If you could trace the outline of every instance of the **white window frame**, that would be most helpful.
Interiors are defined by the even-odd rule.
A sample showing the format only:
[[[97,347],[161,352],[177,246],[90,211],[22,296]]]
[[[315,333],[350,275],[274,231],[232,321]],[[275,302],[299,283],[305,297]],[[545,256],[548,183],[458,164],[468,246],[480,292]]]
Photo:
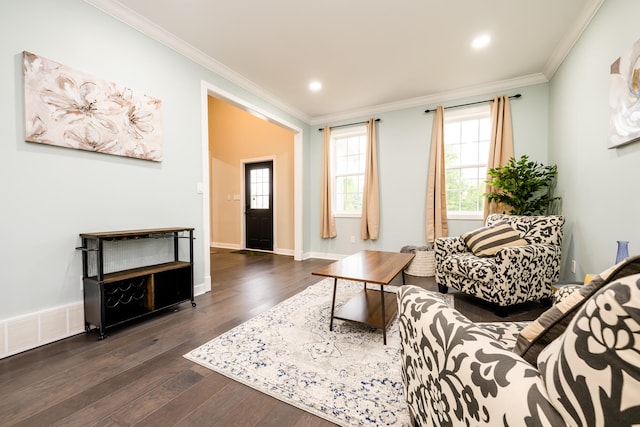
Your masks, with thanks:
[[[488,118],[490,121],[490,104],[464,108],[458,108],[454,110],[446,111],[444,119],[445,125],[452,122],[459,122],[467,120]],[[447,210],[447,217],[450,219],[467,220],[474,220],[483,219],[484,198],[481,196],[480,211],[455,211]],[[480,161],[476,163],[468,163],[457,166],[448,165],[445,157],[445,170],[471,168],[487,168],[489,145],[487,144],[486,152],[484,154],[485,158],[484,162]],[[445,130],[445,141],[447,135]],[[492,132],[489,128],[489,134]],[[479,145],[478,150],[481,150]],[[479,152],[480,156],[483,154]]]
[[[355,125],[337,129],[332,129],[331,134],[331,169],[332,191],[333,213],[334,217],[359,218],[362,216],[362,208],[359,212],[341,211],[337,210],[338,203],[337,202],[337,179],[342,176],[362,175],[362,182],[364,182],[365,166],[367,152],[366,139],[366,125]],[[365,140],[364,155],[364,159],[362,162],[362,172],[356,174],[352,173],[346,174],[337,174],[337,164],[336,141],[354,136],[364,136]]]

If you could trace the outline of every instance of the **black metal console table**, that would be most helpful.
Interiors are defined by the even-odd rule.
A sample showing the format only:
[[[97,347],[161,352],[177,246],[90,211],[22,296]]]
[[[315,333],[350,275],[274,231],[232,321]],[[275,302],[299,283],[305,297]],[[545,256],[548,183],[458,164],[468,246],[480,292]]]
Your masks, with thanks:
[[[84,296],[85,329],[88,334],[93,324],[99,332],[99,340],[104,338],[106,329],[188,301],[195,307],[193,273],[193,228],[162,228],[152,229],[89,233],[81,233],[82,246],[75,249],[82,250],[83,288]],[[181,261],[181,238],[188,242],[188,251],[183,248]]]

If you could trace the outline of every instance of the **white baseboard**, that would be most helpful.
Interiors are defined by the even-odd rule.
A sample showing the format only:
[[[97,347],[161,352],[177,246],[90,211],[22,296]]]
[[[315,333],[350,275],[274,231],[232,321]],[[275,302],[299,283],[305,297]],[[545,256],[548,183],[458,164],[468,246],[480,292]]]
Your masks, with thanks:
[[[279,255],[288,256],[292,256],[292,258],[295,254],[294,250],[288,249],[284,249],[276,248],[274,251],[275,254]]]
[[[217,242],[211,242],[209,247],[213,247],[225,249],[239,250],[243,249],[242,245],[238,244],[233,244]]]
[[[308,252],[310,253],[305,253],[303,259],[308,259],[313,258],[317,259],[338,260],[342,259],[347,257],[349,255],[339,254],[322,253],[318,252]]]
[[[207,292],[211,291],[211,276],[206,276],[204,282],[202,283],[194,286],[194,296],[202,295],[203,294]]]
[[[210,247],[215,248],[227,249],[236,250],[241,250],[246,248],[241,245],[216,242],[211,242]],[[275,248],[273,251],[274,254],[288,256],[294,256],[295,252],[294,250],[290,249]]]
[[[85,332],[84,315],[84,305],[81,301],[75,303],[36,312],[8,319],[0,320],[0,359],[8,357],[47,344]],[[207,277],[203,283],[194,286],[194,295],[201,295],[211,290],[211,278]]]
[[[0,359],[84,332],[84,306],[82,301],[70,304],[0,321]]]

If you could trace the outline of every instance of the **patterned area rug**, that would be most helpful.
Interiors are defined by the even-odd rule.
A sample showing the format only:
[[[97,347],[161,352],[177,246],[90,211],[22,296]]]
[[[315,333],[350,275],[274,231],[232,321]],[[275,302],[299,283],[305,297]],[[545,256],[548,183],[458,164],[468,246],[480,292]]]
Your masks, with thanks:
[[[343,426],[410,426],[410,420],[403,393],[397,316],[387,331],[388,344],[384,346],[381,330],[339,320],[334,320],[334,332],[329,331],[330,308],[334,279],[325,279],[289,299],[188,353],[184,357],[287,403]],[[339,280],[335,307],[340,306],[362,289],[362,283]],[[442,295],[452,302],[452,295]]]

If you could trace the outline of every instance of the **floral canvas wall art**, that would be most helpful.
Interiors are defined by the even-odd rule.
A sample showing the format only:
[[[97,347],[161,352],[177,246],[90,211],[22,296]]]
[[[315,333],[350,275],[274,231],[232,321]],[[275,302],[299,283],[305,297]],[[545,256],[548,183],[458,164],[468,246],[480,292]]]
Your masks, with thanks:
[[[26,141],[155,161],[162,161],[161,106],[161,101],[148,96],[134,93],[131,89],[91,76],[37,55],[24,51],[23,56],[24,88],[25,92],[25,137]]]
[[[626,52],[622,55],[611,65],[610,76],[610,87],[609,108],[610,112],[609,129],[608,148],[614,148],[634,141],[640,138],[640,39]]]

